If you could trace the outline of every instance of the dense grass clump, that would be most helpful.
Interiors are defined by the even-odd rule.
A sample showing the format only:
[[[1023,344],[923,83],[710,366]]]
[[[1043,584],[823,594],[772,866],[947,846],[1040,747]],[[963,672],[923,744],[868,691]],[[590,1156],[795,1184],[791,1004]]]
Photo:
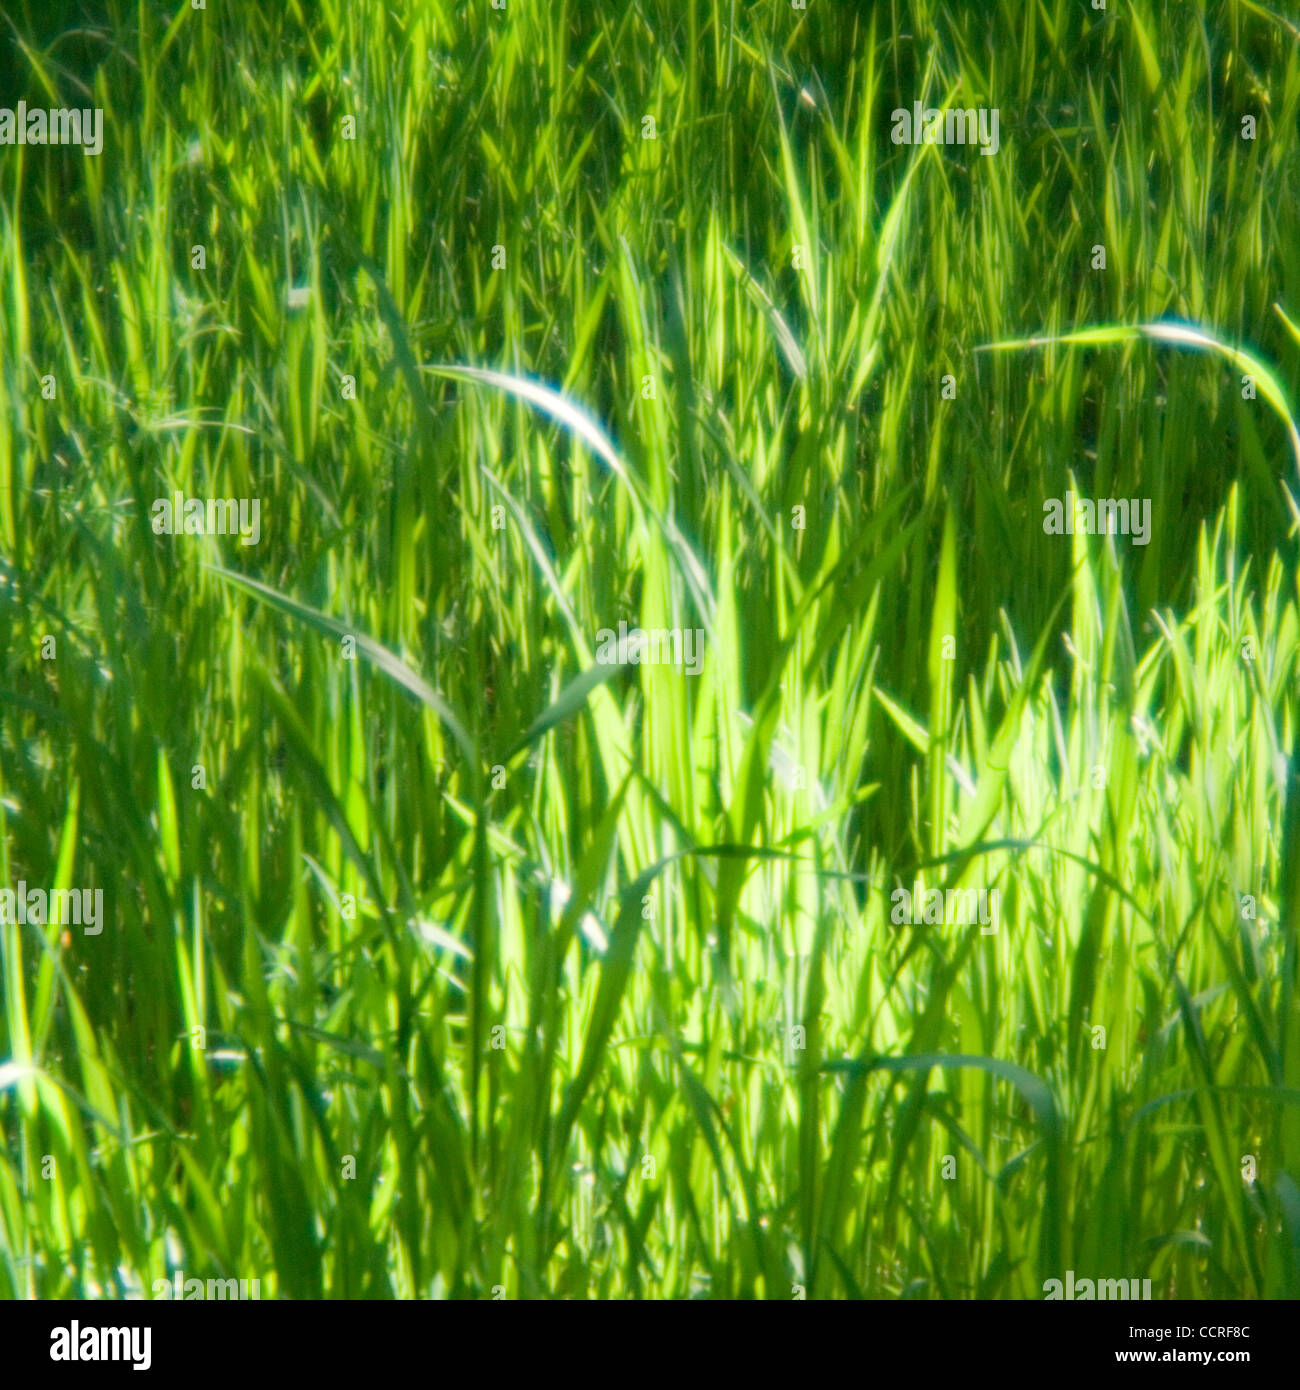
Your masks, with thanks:
[[[102,932],[32,920],[0,924],[0,1297],[143,1296],[170,1274],[258,1279],[267,1297],[773,1297],[1040,1298],[1049,1278],[1150,1278],[1157,1297],[1300,1297],[1300,797],[1295,384],[1300,382],[1300,31],[1253,0],[846,2],[545,0],[178,4],[15,0],[0,38],[0,103],[103,108],[104,148],[0,147],[0,888],[102,890]],[[157,534],[155,502],[173,497],[259,500],[259,537]],[[1001,147],[893,142],[895,110],[996,109]],[[1045,531],[1045,505],[1068,496],[1147,504],[1146,537]],[[995,905],[987,923],[895,920],[919,887]],[[689,637],[697,661],[630,662],[619,624]]]

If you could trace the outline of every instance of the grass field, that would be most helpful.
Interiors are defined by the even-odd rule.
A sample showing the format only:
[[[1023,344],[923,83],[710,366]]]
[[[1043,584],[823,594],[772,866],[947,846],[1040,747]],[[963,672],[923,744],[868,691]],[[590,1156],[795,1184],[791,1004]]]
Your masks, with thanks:
[[[101,891],[100,930],[39,919],[0,924],[0,1297],[146,1297],[172,1275],[259,1280],[262,1298],[1036,1298],[1053,1278],[1151,1279],[1153,1298],[1300,1297],[1300,619],[1297,587],[1300,335],[1300,23],[1279,0],[945,0],[626,0],[394,0],[97,4],[12,0],[0,31],[0,104],[103,109],[103,149],[0,144],[0,889]],[[257,499],[259,537],[158,533],[157,499]],[[1000,146],[895,142],[895,110],[996,110]],[[1148,504],[1146,537],[1046,530],[1046,505],[1069,496]],[[989,923],[898,922],[899,888],[984,894]],[[606,636],[620,627],[698,633],[697,661],[636,662]]]

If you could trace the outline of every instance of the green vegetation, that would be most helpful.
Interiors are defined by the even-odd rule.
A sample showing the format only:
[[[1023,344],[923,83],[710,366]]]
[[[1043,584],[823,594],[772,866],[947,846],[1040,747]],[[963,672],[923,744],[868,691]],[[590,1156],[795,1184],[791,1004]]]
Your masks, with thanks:
[[[1300,699],[1294,386],[1300,382],[1300,34],[1289,19],[1249,0],[815,1],[558,0],[158,4],[13,0],[1,42],[0,103],[104,108],[104,149],[0,147],[0,886],[102,889],[105,929],[0,925],[0,1296],[126,1296],[172,1274],[259,1279],[265,1297],[775,1297],[1041,1298],[1047,1278],[1151,1278],[1155,1297],[1300,1297],[1300,785],[1292,774]],[[914,104],[998,110],[1001,149],[891,142],[891,111]],[[155,498],[260,498],[260,541],[154,533]],[[1150,538],[1044,533],[1044,502],[1067,495],[1150,500]],[[997,929],[891,922],[891,891],[915,886],[998,891]],[[601,632],[620,626],[704,631],[703,670],[599,662]]]

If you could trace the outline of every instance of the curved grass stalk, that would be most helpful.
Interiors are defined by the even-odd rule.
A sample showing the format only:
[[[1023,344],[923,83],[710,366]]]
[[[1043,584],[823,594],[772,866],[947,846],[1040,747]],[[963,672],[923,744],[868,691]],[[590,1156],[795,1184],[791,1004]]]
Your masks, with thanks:
[[[549,415],[592,450],[628,488],[640,516],[648,511],[660,527],[677,557],[687,584],[691,590],[702,620],[712,637],[716,603],[706,571],[669,515],[660,515],[648,502],[642,482],[622,459],[604,429],[581,407],[543,382],[490,369],[458,364],[432,364],[423,369],[437,375],[494,387],[513,395]]]
[[[982,345],[975,351],[996,351],[1034,348],[1056,344],[1071,346],[1106,346],[1143,339],[1169,345],[1216,352],[1257,380],[1261,393],[1283,421],[1300,472],[1300,432],[1282,380],[1264,361],[1245,349],[1231,345],[1201,326],[1174,321],[1158,321],[1139,325],[1106,324],[1089,326],[1063,335],[1037,336]]]

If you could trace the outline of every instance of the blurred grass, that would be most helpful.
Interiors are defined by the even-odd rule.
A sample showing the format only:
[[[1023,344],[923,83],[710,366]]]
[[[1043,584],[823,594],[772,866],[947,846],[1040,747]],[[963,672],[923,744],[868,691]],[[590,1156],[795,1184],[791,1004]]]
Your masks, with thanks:
[[[1161,1298],[1300,1295],[1300,790],[1294,778],[1298,639],[1292,445],[1300,364],[1299,52],[1284,15],[1236,0],[942,4],[549,3],[171,7],[18,0],[0,47],[4,100],[105,108],[105,153],[9,146],[0,151],[0,882],[104,889],[103,935],[0,925],[0,1293],[7,1297],[126,1296],[171,1273],[256,1279],[278,1296],[778,1297],[1039,1297],[1048,1277],[1149,1277]],[[148,506],[171,491],[263,499],[261,544],[153,535]],[[918,101],[1000,109],[1000,154],[890,143],[891,110]],[[1152,500],[1151,544],[1043,535],[1042,506],[1065,492]],[[594,666],[598,631],[618,624],[705,629],[704,671]],[[892,925],[889,890],[914,885],[999,888],[999,932]],[[1228,352],[1186,353],[1141,339],[1140,324],[1194,324]],[[1242,398],[1243,362],[1261,367],[1259,399]]]

